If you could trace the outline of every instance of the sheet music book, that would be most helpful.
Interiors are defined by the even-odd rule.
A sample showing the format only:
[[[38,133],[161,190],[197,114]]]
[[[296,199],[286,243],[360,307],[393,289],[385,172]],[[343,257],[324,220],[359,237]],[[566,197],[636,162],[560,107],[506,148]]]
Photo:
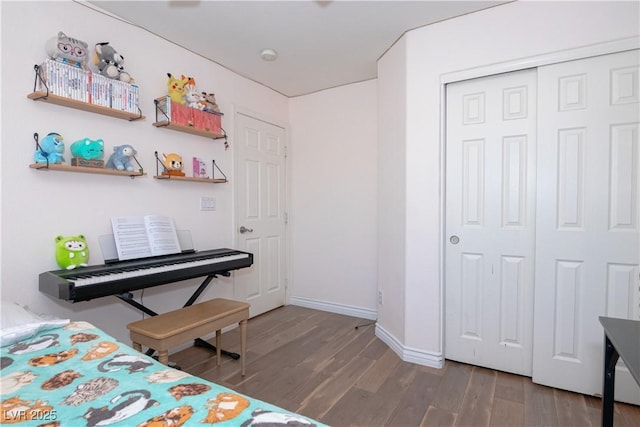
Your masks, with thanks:
[[[168,216],[158,215],[147,215],[143,216],[129,216],[115,217],[111,218],[114,238],[118,255],[120,261],[154,256],[181,253],[181,249],[176,230],[172,218]]]

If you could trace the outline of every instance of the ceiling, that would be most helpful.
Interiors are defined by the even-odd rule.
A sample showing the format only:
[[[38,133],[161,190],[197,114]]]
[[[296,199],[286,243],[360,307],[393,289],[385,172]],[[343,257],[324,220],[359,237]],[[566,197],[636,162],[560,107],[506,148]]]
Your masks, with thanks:
[[[377,78],[377,60],[407,31],[429,24],[498,5],[509,1],[353,1],[342,0],[324,1],[319,0],[277,1],[214,1],[210,0],[156,1],[100,1],[88,0],[81,3],[120,18],[198,54],[236,73],[266,86],[288,97],[299,96],[338,86]],[[260,54],[264,48],[274,49],[279,54],[275,61],[262,61]],[[186,74],[188,70],[178,71]]]

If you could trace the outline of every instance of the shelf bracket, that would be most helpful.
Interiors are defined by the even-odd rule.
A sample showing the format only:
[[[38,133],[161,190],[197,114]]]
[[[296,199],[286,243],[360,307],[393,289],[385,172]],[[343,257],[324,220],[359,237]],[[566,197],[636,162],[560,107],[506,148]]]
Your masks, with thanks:
[[[229,145],[227,137],[227,134],[225,130],[221,126],[221,129],[223,133],[223,137],[219,138],[215,138],[218,139],[224,138],[224,144],[225,150],[227,150],[229,149]],[[225,178],[226,180],[226,175]]]
[[[132,175],[130,175],[130,178],[133,179],[137,176],[141,176],[144,174],[144,170],[142,166],[139,162],[135,156],[132,156],[133,159],[139,167],[138,171],[136,174]]]
[[[139,113],[137,117],[132,117],[127,120],[130,121],[134,121],[141,120],[143,118],[142,111],[138,104],[138,106],[135,107],[138,109],[138,113]]]
[[[41,147],[39,143],[39,135],[36,131],[33,135],[33,137],[35,141],[36,147],[36,151],[40,150],[43,154],[44,157],[45,155],[46,162],[46,166],[43,166],[37,169],[47,169],[49,168],[49,164],[48,153],[44,152]]]
[[[215,161],[216,160],[212,160],[213,167],[212,168],[212,178],[215,182],[215,171],[216,169],[223,175],[225,184],[227,182],[228,182],[227,176],[224,173],[217,165]]]
[[[154,99],[155,110],[155,114],[156,122],[159,122],[158,117],[158,112],[159,112],[165,117],[166,121],[164,119],[161,123],[167,123],[162,125],[163,126],[168,126],[171,122],[171,121],[168,115],[163,111],[162,111],[158,105],[159,101],[156,99]]]
[[[172,175],[168,174],[164,174],[159,171],[159,169],[158,164],[162,168],[162,172],[164,172],[168,171],[163,162],[159,159],[158,152],[159,151],[155,151],[154,153],[156,160],[156,175],[157,179],[170,179]]]
[[[40,66],[36,64],[34,67],[35,76],[34,81],[34,85],[33,92],[36,92],[37,85],[39,80],[46,89],[46,94],[42,96],[34,98],[33,99],[34,101],[40,99],[44,99],[48,98],[49,93],[49,89],[48,86],[43,78],[41,74],[41,70]]]

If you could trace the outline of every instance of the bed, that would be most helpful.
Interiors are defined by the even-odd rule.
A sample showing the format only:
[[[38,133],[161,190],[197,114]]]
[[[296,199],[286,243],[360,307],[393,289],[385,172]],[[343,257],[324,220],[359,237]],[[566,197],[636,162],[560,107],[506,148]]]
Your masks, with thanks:
[[[1,394],[1,423],[40,426],[97,426],[110,425],[152,427],[189,425],[242,426],[323,426],[320,423],[259,400],[248,397],[216,384],[168,367],[122,343],[88,322],[49,318],[35,314],[16,304],[2,302],[2,334],[0,390]]]

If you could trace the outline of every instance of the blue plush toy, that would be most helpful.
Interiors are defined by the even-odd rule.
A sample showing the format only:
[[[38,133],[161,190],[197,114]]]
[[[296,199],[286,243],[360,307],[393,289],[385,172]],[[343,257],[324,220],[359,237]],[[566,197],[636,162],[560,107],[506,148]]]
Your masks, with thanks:
[[[55,132],[51,132],[42,139],[39,143],[39,147],[34,154],[34,159],[36,163],[41,163],[58,164],[64,162],[63,154],[65,149],[65,147],[62,136]]]
[[[114,146],[114,153],[112,153],[105,166],[105,168],[116,169],[121,171],[126,169],[128,171],[134,171],[135,169],[131,161],[133,157],[138,153],[132,146],[127,144],[127,145]]]
[[[70,148],[71,154],[75,157],[80,157],[86,160],[102,159],[104,152],[104,143],[102,139],[92,140],[88,138],[84,138],[71,144]]]

